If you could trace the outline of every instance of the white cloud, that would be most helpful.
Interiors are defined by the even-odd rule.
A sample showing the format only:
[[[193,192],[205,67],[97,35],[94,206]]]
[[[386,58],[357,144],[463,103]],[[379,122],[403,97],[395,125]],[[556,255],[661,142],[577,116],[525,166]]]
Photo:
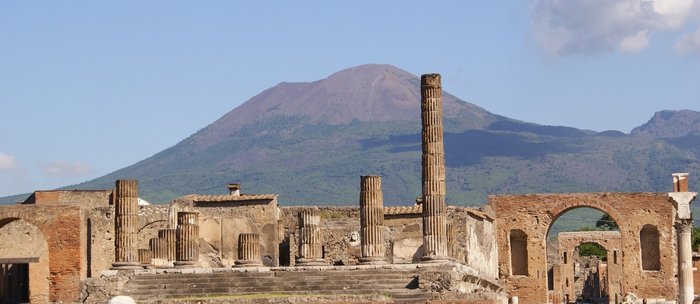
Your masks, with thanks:
[[[536,0],[531,7],[531,23],[535,37],[543,49],[549,53],[555,55],[586,54],[610,51],[618,49],[625,52],[638,52],[648,47],[650,42],[650,35],[657,31],[678,29],[685,25],[691,19],[699,15],[695,12],[700,6],[700,0]]]
[[[676,43],[675,48],[679,53],[689,55],[700,55],[700,28],[696,32],[684,35],[680,40]]]
[[[635,53],[639,52],[649,46],[648,32],[647,30],[643,30],[634,35],[623,38],[620,42],[620,49],[626,52]]]
[[[49,177],[67,178],[83,176],[89,174],[92,170],[88,165],[78,162],[71,163],[61,160],[46,162],[42,162],[38,164],[38,166],[43,174]]]
[[[10,171],[14,169],[16,165],[16,160],[14,156],[12,155],[6,154],[0,151],[0,171]]]

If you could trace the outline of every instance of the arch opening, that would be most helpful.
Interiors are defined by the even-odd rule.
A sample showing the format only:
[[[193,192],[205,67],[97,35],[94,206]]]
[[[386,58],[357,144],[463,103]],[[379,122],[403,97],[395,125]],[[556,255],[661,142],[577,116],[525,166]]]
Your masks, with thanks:
[[[0,302],[4,303],[25,302],[48,302],[50,285],[49,258],[48,244],[41,230],[29,222],[18,218],[5,218],[0,221],[0,270],[0,286]]]
[[[617,248],[621,238],[618,224],[609,213],[597,208],[579,206],[567,209],[553,215],[553,219],[549,226],[546,242],[547,264],[547,277],[548,289],[553,301],[557,303],[574,303],[578,301],[589,302],[607,302],[611,294],[615,294],[616,290],[610,289],[609,261],[617,258]],[[617,269],[622,266],[615,264],[613,273],[617,276]]]

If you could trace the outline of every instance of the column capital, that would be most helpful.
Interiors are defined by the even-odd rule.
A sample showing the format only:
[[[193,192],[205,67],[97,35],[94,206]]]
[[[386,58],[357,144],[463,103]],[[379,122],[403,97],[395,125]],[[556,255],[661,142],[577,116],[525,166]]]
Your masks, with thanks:
[[[669,200],[676,205],[677,211],[677,219],[692,219],[691,214],[690,208],[690,204],[697,196],[697,192],[668,192]]]

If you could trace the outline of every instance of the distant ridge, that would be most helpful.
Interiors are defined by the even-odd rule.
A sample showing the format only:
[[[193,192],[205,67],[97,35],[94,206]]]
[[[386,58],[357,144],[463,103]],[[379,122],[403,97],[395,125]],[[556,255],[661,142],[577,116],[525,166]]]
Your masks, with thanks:
[[[638,135],[644,134],[653,136],[659,138],[677,138],[689,135],[700,135],[700,112],[688,110],[673,111],[669,110],[663,110],[655,113],[653,117],[646,123],[641,126],[634,128],[631,133]]]

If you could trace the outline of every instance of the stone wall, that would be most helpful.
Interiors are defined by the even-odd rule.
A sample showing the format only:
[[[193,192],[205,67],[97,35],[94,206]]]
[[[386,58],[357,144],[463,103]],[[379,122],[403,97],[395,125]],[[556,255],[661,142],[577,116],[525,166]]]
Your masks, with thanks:
[[[284,230],[283,247],[287,250],[281,253],[283,260],[289,261],[289,265],[293,265],[298,250],[296,240],[297,228],[297,216],[300,210],[308,208],[318,208],[321,216],[321,227],[325,262],[331,265],[356,265],[361,254],[361,249],[359,237],[360,224],[359,215],[359,207],[282,207],[281,224]],[[480,275],[490,279],[497,279],[497,244],[493,236],[495,229],[494,224],[490,217],[474,208],[448,207],[448,220],[455,225],[458,244],[454,244],[458,253],[452,258],[459,262],[469,265]],[[385,258],[391,263],[397,264],[406,263],[417,263],[423,255],[422,248],[422,220],[420,210],[413,207],[405,207],[406,212],[385,213],[384,229],[384,237],[387,248]]]
[[[621,294],[634,293],[640,298],[653,299],[675,299],[677,292],[677,271],[676,234],[674,226],[676,211],[667,194],[645,193],[583,193],[581,194],[545,194],[490,196],[489,203],[496,215],[497,237],[499,252],[499,275],[509,292],[525,303],[543,303],[547,301],[547,269],[545,244],[547,233],[551,225],[561,214],[578,207],[590,207],[608,213],[620,227],[621,238],[620,261],[624,275],[620,282]],[[659,247],[663,249],[660,256],[660,270],[642,270],[640,233],[645,225],[651,225],[658,229]],[[522,230],[527,237],[527,275],[512,275],[511,263],[519,261],[511,261],[510,232]]]

